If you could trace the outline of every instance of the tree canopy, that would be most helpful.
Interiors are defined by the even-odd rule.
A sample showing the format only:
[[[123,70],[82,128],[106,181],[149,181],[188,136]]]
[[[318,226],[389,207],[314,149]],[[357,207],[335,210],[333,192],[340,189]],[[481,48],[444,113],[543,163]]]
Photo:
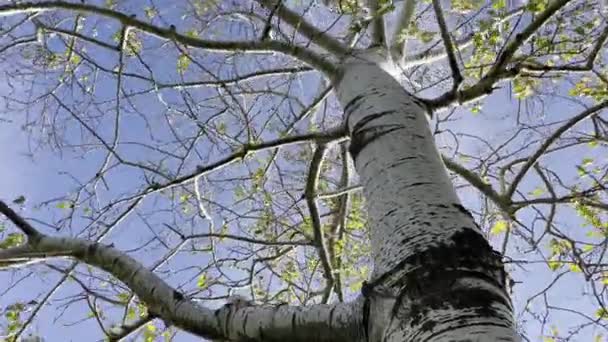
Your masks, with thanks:
[[[142,299],[129,281],[131,273],[143,269],[195,304],[215,309],[236,293],[258,304],[274,305],[349,302],[359,295],[372,270],[365,199],[348,150],[350,139],[332,86],[344,57],[359,49],[378,49],[388,56],[396,79],[427,109],[436,142],[459,196],[508,267],[518,329],[527,341],[606,340],[607,334],[608,244],[608,56],[604,50],[608,36],[607,6],[603,0],[475,0],[433,1],[199,0],[177,1],[108,0],[73,2],[61,1],[11,1],[0,4],[0,39],[1,87],[0,140],[3,144],[0,176],[0,336],[8,341],[31,336],[49,337],[86,335],[97,340],[188,340],[186,333],[157,317],[165,299]],[[129,256],[122,273],[113,272],[113,253]],[[86,254],[97,248],[108,248],[106,260],[94,260]],[[41,234],[55,239],[43,246],[31,247]]]

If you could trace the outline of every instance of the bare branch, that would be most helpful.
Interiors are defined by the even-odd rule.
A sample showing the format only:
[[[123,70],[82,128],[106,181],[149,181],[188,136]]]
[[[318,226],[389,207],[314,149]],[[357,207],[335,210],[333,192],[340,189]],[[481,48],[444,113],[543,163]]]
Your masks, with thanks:
[[[555,131],[552,135],[547,138],[542,144],[528,159],[514,178],[505,194],[506,198],[511,198],[515,192],[519,184],[528,171],[554,142],[564,133],[577,124],[595,114],[608,106],[608,101],[604,101],[582,112],[569,120]]]
[[[458,95],[458,90],[463,80],[459,67],[451,37],[444,17],[442,8],[439,0],[434,0],[432,1],[436,17],[437,23],[439,27],[442,39],[444,44],[453,78],[452,92]]]
[[[57,10],[67,10],[94,14],[114,19],[120,22],[125,26],[133,28],[162,39],[173,40],[184,45],[218,52],[231,52],[240,51],[249,52],[278,52],[292,56],[314,66],[326,73],[328,77],[333,77],[337,74],[335,66],[317,53],[307,48],[273,40],[257,41],[216,41],[206,40],[179,33],[171,28],[162,28],[140,20],[136,18],[114,10],[84,3],[74,3],[62,1],[50,1],[37,3],[29,2],[14,3],[0,6],[0,16],[4,16],[22,13],[32,13]]]
[[[304,196],[305,196],[310,213],[311,220],[314,233],[314,240],[324,271],[324,276],[327,281],[325,294],[323,300],[325,303],[329,299],[329,295],[331,290],[335,284],[333,270],[329,256],[328,248],[326,243],[319,212],[315,197],[317,190],[317,185],[322,163],[327,149],[327,144],[319,144],[313,155],[309,168]]]
[[[407,42],[409,26],[411,22],[416,8],[417,0],[404,0],[404,4],[398,19],[394,33],[391,42],[390,50],[393,54],[396,60],[402,60],[406,55]]]
[[[371,20],[371,24],[370,28],[371,32],[371,43],[370,48],[375,47],[387,47],[386,35],[385,30],[385,23],[384,16],[381,10],[380,2],[377,0],[366,0],[370,11]]]
[[[334,38],[326,32],[319,29],[308,21],[300,14],[295,12],[284,5],[281,0],[257,0],[267,8],[271,10],[276,9],[276,13],[280,19],[284,21],[294,28],[298,33],[307,38],[313,43],[325,48],[329,52],[340,58],[348,53],[348,48],[339,41]]]

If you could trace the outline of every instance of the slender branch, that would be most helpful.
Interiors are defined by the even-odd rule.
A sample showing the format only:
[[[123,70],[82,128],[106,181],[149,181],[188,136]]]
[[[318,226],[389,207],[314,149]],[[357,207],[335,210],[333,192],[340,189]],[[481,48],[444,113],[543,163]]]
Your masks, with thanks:
[[[362,190],[364,188],[360,185],[352,185],[335,191],[317,195],[318,200],[319,199],[327,199],[331,198],[338,197],[345,194]]]
[[[395,30],[392,37],[390,50],[391,50],[396,60],[402,60],[406,56],[407,52],[406,50],[408,37],[408,32],[409,26],[412,20],[416,7],[417,0],[404,0],[404,4],[398,19]]]
[[[32,13],[59,10],[68,10],[98,15],[116,20],[125,26],[133,28],[162,39],[172,40],[187,46],[204,49],[209,51],[226,52],[242,51],[247,52],[278,52],[295,57],[323,71],[329,77],[334,77],[337,72],[336,66],[317,53],[307,48],[275,40],[253,41],[214,41],[201,39],[176,32],[174,27],[162,28],[140,20],[135,17],[110,9],[84,3],[76,3],[61,1],[51,1],[47,2],[23,2],[0,5],[0,16],[4,16],[25,13]]]
[[[513,210],[511,208],[509,198],[501,195],[497,192],[494,189],[490,184],[484,182],[477,174],[457,163],[447,156],[442,155],[442,158],[447,168],[460,176],[475,188],[491,200],[502,210],[507,214],[511,214]]]
[[[436,44],[428,49],[410,56],[403,55],[403,59],[401,63],[401,67],[406,68],[412,67],[437,61],[447,57],[447,53],[445,49],[433,49],[438,44]],[[461,50],[473,45],[475,34],[485,33],[512,19],[514,17],[524,12],[524,7],[522,6],[511,11],[499,19],[493,22],[491,26],[484,30],[474,33],[472,33],[465,37],[455,41],[455,46],[457,50]]]
[[[227,234],[217,233],[202,233],[200,234],[196,234],[184,237],[190,239],[212,238],[227,239],[246,242],[256,244],[270,246],[309,246],[313,245],[310,241],[306,240],[286,241],[270,241],[251,238],[243,236]]]
[[[559,10],[572,0],[556,0],[549,5],[545,10],[535,17],[535,19],[509,42],[505,46],[488,72],[475,84],[458,92],[451,90],[434,99],[426,101],[430,110],[434,110],[448,106],[456,101],[463,103],[490,94],[494,90],[494,86],[498,81],[518,75],[522,67],[507,68],[507,66],[518,49],[533,35]]]
[[[257,1],[271,11],[275,9],[276,15],[295,29],[298,33],[307,38],[313,43],[322,47],[339,58],[347,54],[349,49],[341,42],[334,38],[327,32],[321,30],[305,19],[303,15],[288,8],[282,3],[282,0],[259,0]]]
[[[43,23],[39,20],[36,19],[32,21],[43,33],[45,31],[52,32],[70,37],[79,39],[114,51],[121,51],[121,45],[113,45],[85,35],[81,33],[75,31],[52,27],[47,25]]]
[[[4,202],[0,200],[0,212],[10,220],[18,228],[25,233],[26,236],[30,239],[35,239],[40,236],[40,233],[27,222],[19,215],[14,211]]]
[[[506,198],[512,198],[519,184],[527,172],[545,152],[550,146],[554,142],[564,133],[577,124],[587,118],[595,114],[599,111],[607,107],[608,107],[608,101],[604,101],[582,112],[569,120],[555,131],[552,135],[547,138],[544,142],[527,160],[527,161],[516,175],[505,194]]]
[[[315,197],[318,181],[320,175],[321,167],[327,148],[327,144],[319,144],[313,155],[308,174],[305,191],[304,195],[310,212],[315,244],[324,270],[324,276],[327,281],[326,289],[324,297],[324,303],[329,299],[329,294],[334,285],[334,281],[333,270],[329,256],[328,248],[326,243],[319,212]]]
[[[600,209],[608,211],[608,203],[599,202],[585,199],[586,198],[581,198],[579,194],[573,194],[554,198],[550,197],[537,198],[519,201],[514,201],[513,204],[515,210],[518,210],[527,206],[532,205],[543,204],[552,205],[561,203],[568,204],[578,201],[583,205]]]
[[[453,79],[452,92],[458,95],[458,90],[462,81],[463,81],[463,77],[460,71],[456,57],[454,47],[445,19],[441,5],[439,0],[433,0],[432,2],[436,17],[437,23],[439,27],[441,35],[447,55]]]
[[[339,141],[346,138],[346,131],[344,127],[338,127],[338,128],[327,132],[317,133],[312,133],[275,139],[257,144],[245,144],[235,152],[215,162],[205,165],[197,166],[193,172],[173,179],[163,184],[155,183],[147,187],[138,194],[115,201],[110,206],[114,206],[120,203],[145,197],[150,194],[175,187],[186,183],[192,181],[197,177],[219,170],[231,164],[244,159],[251,153],[311,141],[321,144],[335,141]]]
[[[371,24],[370,28],[371,32],[371,43],[370,48],[375,47],[385,47],[388,45],[386,40],[385,23],[384,16],[382,12],[379,0],[366,0],[370,11],[371,18]]]
[[[27,38],[17,39],[12,41],[8,44],[4,46],[0,47],[0,54],[1,54],[10,49],[14,47],[36,43],[39,39],[36,37],[31,37]]]
[[[123,340],[132,334],[136,332],[148,323],[154,319],[148,315],[143,316],[145,317],[140,317],[136,320],[132,322],[127,323],[112,327],[110,330],[107,338],[109,342],[117,342]]]
[[[553,66],[532,62],[525,62],[521,64],[522,70],[533,73],[558,72],[564,72],[568,73],[573,72],[584,72],[591,71],[603,46],[608,39],[608,25],[601,33],[583,65],[551,65]]]
[[[523,44],[527,42],[555,13],[570,2],[572,0],[557,0],[549,4],[545,10],[537,16],[535,18],[523,31],[515,35],[514,39],[507,44],[497,58],[496,61],[490,70],[487,75],[492,75],[499,74],[509,62],[511,58]]]

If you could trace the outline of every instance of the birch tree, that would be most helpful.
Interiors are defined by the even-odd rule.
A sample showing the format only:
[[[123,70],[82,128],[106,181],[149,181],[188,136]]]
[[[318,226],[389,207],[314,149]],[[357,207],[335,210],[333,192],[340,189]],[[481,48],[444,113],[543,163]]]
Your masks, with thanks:
[[[189,340],[195,338],[219,341],[529,341],[602,340],[606,327],[607,174],[608,78],[604,49],[608,35],[604,1],[577,0],[483,0],[179,1],[58,1],[8,1],[1,4],[2,126],[28,137],[28,145],[8,144],[2,150],[27,154],[47,177],[26,182],[36,191],[0,195],[0,243],[2,338],[8,341],[40,337],[54,340],[74,332],[88,340]],[[583,300],[567,300],[582,291]]]

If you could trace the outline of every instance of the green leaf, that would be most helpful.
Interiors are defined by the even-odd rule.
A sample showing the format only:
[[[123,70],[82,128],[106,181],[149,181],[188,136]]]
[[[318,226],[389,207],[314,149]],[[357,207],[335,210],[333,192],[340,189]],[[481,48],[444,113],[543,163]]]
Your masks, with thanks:
[[[529,193],[530,195],[535,196],[540,196],[546,191],[541,187],[536,187],[534,190]]]
[[[508,228],[508,224],[507,222],[503,220],[498,220],[500,221],[496,221],[490,231],[490,234],[495,235],[497,235],[506,232]]]
[[[582,271],[582,270],[579,265],[573,263],[569,265],[569,269],[573,272],[577,273],[581,273]]]
[[[187,70],[191,62],[190,58],[186,54],[182,54],[178,57],[177,64],[177,70],[180,74],[184,74]]]
[[[5,249],[18,246],[24,243],[25,239],[25,235],[24,235],[20,233],[11,233],[7,235],[7,236],[4,240],[0,241],[0,249]]]
[[[197,287],[202,289],[207,287],[208,285],[208,280],[207,275],[208,274],[204,273],[198,277],[197,282]]]
[[[553,271],[555,271],[561,267],[562,263],[560,261],[556,260],[549,260],[547,266]]]
[[[118,300],[123,303],[127,303],[130,297],[130,294],[127,292],[122,292],[124,293],[119,293],[117,296]]]
[[[152,7],[145,7],[144,11],[146,16],[148,19],[152,19],[158,15],[156,14],[158,14],[156,9]]]
[[[144,341],[147,342],[152,342],[155,340],[156,336],[157,328],[154,324],[150,323],[146,325],[144,330],[143,331]]]
[[[134,320],[136,317],[136,311],[134,307],[129,307],[127,311],[126,319],[127,318],[129,320]]]
[[[55,206],[59,209],[69,209],[74,208],[74,204],[71,202],[60,202]]]
[[[496,10],[498,10],[506,8],[506,0],[493,0],[492,3],[492,7]]]
[[[532,12],[541,12],[545,10],[548,2],[548,0],[529,0],[526,9]]]
[[[484,0],[452,0],[451,5],[452,3],[452,10],[459,12],[468,12],[470,11],[479,9],[485,2]]]
[[[585,157],[587,158],[583,158],[582,162],[582,166],[588,166],[592,164],[594,160],[593,158]]]

